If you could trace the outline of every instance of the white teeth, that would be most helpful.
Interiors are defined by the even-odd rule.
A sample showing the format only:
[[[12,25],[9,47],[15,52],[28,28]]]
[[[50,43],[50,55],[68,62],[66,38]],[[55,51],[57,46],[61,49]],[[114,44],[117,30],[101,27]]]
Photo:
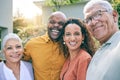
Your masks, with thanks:
[[[77,43],[75,42],[70,42],[70,45],[75,45]]]
[[[52,30],[52,32],[60,32],[57,30]]]

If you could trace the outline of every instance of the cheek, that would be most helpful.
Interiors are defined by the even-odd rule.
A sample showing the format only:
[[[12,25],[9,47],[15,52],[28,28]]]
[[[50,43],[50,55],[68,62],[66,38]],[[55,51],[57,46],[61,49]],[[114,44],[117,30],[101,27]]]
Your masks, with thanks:
[[[81,44],[83,40],[83,38],[82,37],[78,37],[77,39],[79,44]]]
[[[9,55],[11,52],[12,51],[6,50],[3,51],[4,55]]]
[[[10,53],[6,51],[5,53],[4,51],[4,57],[7,59],[9,59]]]
[[[24,50],[22,49],[21,48],[20,53],[23,54]]]
[[[52,24],[48,24],[48,28],[51,28],[52,26]]]
[[[109,26],[109,27],[114,25],[115,22],[113,16],[105,16],[107,17],[103,19],[107,26]]]
[[[68,37],[64,36],[63,38],[64,42],[66,42],[70,39]]]
[[[107,20],[105,25],[106,27],[106,31],[108,34],[112,31],[114,27],[114,23],[113,20]]]

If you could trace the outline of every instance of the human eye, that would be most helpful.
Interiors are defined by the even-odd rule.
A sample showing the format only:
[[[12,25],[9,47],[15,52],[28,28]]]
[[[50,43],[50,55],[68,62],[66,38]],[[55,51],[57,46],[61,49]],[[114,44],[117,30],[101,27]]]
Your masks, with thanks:
[[[64,22],[61,21],[57,23],[60,25],[64,25]]]
[[[70,36],[72,34],[68,33],[65,33],[65,36]]]
[[[98,11],[94,16],[93,18],[95,19],[99,19],[100,18],[102,14],[101,11]]]
[[[9,46],[5,49],[10,50],[13,48],[10,46]]]
[[[74,34],[75,36],[79,36],[80,34],[80,32],[75,32]]]
[[[17,45],[16,48],[21,48],[22,46],[21,45]]]
[[[54,24],[55,24],[55,21],[54,20],[50,20],[49,23]]]

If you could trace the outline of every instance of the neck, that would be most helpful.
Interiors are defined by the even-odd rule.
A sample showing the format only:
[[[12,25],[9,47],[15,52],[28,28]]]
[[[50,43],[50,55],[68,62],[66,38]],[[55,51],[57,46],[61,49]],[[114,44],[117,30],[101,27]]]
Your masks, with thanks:
[[[6,62],[6,66],[12,70],[13,70],[20,67],[20,62],[10,63],[7,61]]]
[[[6,66],[12,70],[14,75],[16,78],[16,80],[20,80],[20,61],[15,63],[12,63],[8,61],[6,61]]]
[[[80,49],[80,48],[76,50],[72,50],[68,52],[70,52],[70,60],[74,59],[75,56],[79,53]]]

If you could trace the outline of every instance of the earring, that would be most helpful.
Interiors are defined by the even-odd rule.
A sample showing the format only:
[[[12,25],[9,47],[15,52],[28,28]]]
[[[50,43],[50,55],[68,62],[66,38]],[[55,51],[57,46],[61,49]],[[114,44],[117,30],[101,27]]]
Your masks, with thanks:
[[[62,43],[65,44],[65,42]]]
[[[82,43],[84,43],[84,40],[82,40]]]

